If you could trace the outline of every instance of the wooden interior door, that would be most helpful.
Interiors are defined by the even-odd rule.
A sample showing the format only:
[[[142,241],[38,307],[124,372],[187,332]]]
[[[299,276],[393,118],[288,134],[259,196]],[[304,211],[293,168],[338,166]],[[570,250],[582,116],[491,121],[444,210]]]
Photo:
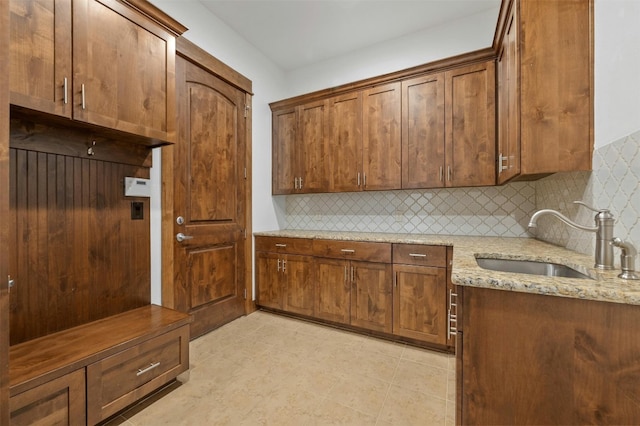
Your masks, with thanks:
[[[177,60],[178,92],[178,142],[173,148],[173,186],[174,274],[172,288],[167,292],[163,291],[163,304],[167,303],[172,307],[192,314],[191,336],[196,337],[245,314],[245,275],[247,238],[245,193],[247,186],[245,157],[246,143],[245,93],[181,57]],[[180,234],[184,235],[185,240],[177,241]]]
[[[0,78],[0,247],[10,247],[9,210],[9,82],[7,78]],[[9,376],[8,372],[9,364],[9,292],[5,279],[10,273],[8,256],[2,255],[0,259],[0,325],[0,374],[0,424],[9,424]],[[0,75],[7,76],[9,71],[9,4],[5,1],[0,1]]]

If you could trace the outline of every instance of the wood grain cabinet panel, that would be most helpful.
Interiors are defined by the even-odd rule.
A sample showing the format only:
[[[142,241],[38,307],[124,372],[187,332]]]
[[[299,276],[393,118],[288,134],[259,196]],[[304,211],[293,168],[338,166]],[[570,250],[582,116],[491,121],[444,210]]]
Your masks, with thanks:
[[[638,363],[640,348],[640,337],[631,325],[640,322],[639,306],[472,287],[459,287],[461,320],[457,354],[457,424],[636,424],[640,416],[640,377]]]
[[[349,324],[351,317],[351,284],[349,262],[340,259],[316,258],[315,260],[317,281],[315,303],[315,313],[318,318],[334,322],[345,324]]]
[[[391,292],[392,276],[391,264],[364,262],[350,262],[351,294],[351,307],[350,324],[355,326],[388,333],[392,332],[392,296]]]
[[[401,188],[401,84],[397,82],[374,87],[363,91],[363,103],[362,172],[362,190],[388,190]]]
[[[72,426],[86,424],[85,369],[82,368],[29,390],[11,397],[9,401],[10,407],[10,419],[11,425],[21,426],[34,425],[65,425]]]
[[[101,360],[87,366],[87,419],[89,424],[95,424],[109,417],[180,374],[189,368],[188,359],[189,332],[187,327],[183,327],[146,341],[136,346]]]
[[[495,65],[493,61],[461,67],[445,72],[445,121],[446,169],[445,187],[453,187],[495,185],[496,181],[495,163],[496,159],[495,118]]]
[[[330,160],[329,169],[329,185],[326,192],[358,191],[362,183],[362,178],[360,174],[362,169],[362,91],[354,92],[328,98],[330,147],[328,154]]]
[[[10,100],[11,104],[70,118],[72,114],[71,92],[72,88],[72,37],[71,0],[10,0],[10,22],[11,28],[9,72],[10,90]]]
[[[445,158],[445,130],[444,126],[445,116],[445,89],[444,72],[432,74],[402,81],[402,103],[403,107],[402,120],[402,188],[431,188],[444,186]]]
[[[514,0],[503,2],[496,34],[498,51],[499,120],[498,153],[503,153],[498,165],[498,182],[502,183],[514,179],[522,180],[539,178],[557,172],[591,170],[594,139],[593,132],[593,39],[594,17],[592,0],[556,1]]]
[[[12,104],[37,111],[69,118],[82,122],[143,137],[150,144],[175,141],[175,36],[185,29],[173,21],[171,28],[160,25],[161,13],[155,10],[153,21],[138,10],[151,10],[152,6],[142,1],[122,2],[114,0],[11,0],[11,62],[10,79]]]
[[[293,193],[297,188],[297,180],[299,177],[299,165],[297,149],[297,131],[298,121],[297,108],[293,108],[274,112],[272,116],[272,194],[286,194]]]
[[[312,256],[304,255],[305,250],[310,253],[311,245],[311,240],[262,237],[256,237],[255,274],[257,297],[256,303],[260,306],[313,317],[315,309],[315,294],[314,264]]]

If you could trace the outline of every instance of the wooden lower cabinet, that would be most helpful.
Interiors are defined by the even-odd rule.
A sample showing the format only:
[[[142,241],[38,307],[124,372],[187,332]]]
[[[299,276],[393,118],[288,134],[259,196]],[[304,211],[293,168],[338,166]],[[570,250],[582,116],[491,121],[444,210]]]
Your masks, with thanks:
[[[10,413],[12,425],[94,425],[104,420],[172,380],[189,368],[189,330],[190,316],[179,312],[153,305],[144,307],[28,341],[11,347],[9,371],[10,381]]]
[[[256,237],[255,272],[257,299],[257,304],[264,307],[310,316],[314,316],[315,281],[313,277],[313,257],[303,253],[311,252],[311,240],[292,241],[285,239]],[[300,254],[287,253],[293,250]]]
[[[144,342],[136,346],[87,366],[87,419],[89,424],[95,424],[109,417],[174,378],[182,372],[188,370],[188,352],[189,332],[187,328],[183,327]]]
[[[323,258],[316,258],[317,280],[316,314],[318,318],[382,332],[391,333],[392,329],[391,269],[391,264]]]
[[[450,272],[447,268],[448,251],[452,251],[450,247],[440,246],[430,246],[411,244],[393,244],[393,271],[394,277],[393,304],[393,330],[394,334],[438,345],[443,347],[447,345],[447,277]]]
[[[10,421],[12,425],[82,425],[86,424],[85,369],[80,369],[19,394],[10,398]]]
[[[490,289],[458,286],[460,323],[457,346],[457,424],[637,424],[640,417],[640,367],[637,360],[640,349],[640,336],[633,325],[640,323],[640,310],[638,306]]]
[[[447,327],[450,279],[449,263],[452,256],[452,247],[355,241],[287,238],[256,236],[256,271],[257,304],[262,307],[310,317],[363,330],[378,332],[388,337],[395,336],[426,344],[438,349],[453,351],[454,340],[450,338]]]

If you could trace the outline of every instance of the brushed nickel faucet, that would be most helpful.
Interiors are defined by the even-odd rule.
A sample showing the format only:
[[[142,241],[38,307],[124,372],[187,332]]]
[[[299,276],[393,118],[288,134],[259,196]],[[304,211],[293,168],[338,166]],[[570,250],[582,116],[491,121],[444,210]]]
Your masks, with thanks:
[[[637,255],[637,252],[634,246],[627,242],[623,241],[619,238],[615,237],[611,242],[612,245],[621,249],[621,266],[622,272],[617,277],[630,280],[640,280],[640,276],[635,273],[635,259]]]
[[[574,204],[580,204],[597,213],[595,216],[595,226],[586,226],[575,223],[558,211],[550,209],[543,209],[538,211],[533,214],[528,225],[529,228],[536,228],[538,218],[544,215],[551,215],[556,217],[571,227],[582,230],[596,233],[595,264],[595,268],[606,270],[614,269],[613,244],[612,246],[614,218],[608,209],[597,210],[580,201],[574,201]]]

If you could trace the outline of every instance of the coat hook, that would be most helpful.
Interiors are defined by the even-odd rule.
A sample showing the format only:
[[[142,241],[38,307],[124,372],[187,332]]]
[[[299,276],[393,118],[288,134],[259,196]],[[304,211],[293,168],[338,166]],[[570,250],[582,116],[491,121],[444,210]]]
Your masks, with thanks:
[[[87,149],[87,154],[90,156],[94,156],[95,154],[94,148],[96,144],[96,140],[92,141],[92,145]]]

